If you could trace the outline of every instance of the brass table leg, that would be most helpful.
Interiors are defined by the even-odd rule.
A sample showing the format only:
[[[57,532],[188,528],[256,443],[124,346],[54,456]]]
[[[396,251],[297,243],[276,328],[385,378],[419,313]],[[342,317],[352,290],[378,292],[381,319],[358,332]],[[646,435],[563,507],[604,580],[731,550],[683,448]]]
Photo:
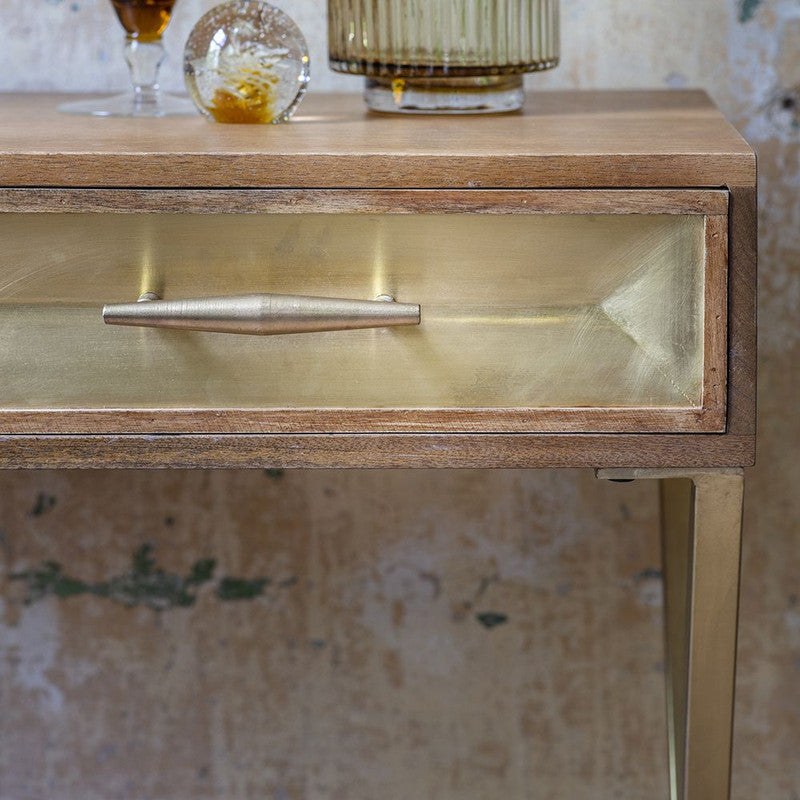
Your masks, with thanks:
[[[647,478],[660,480],[665,603],[667,694],[671,800],[725,800],[729,799],[739,581],[743,477],[741,469],[683,470],[609,469],[596,472],[599,478],[612,480]]]

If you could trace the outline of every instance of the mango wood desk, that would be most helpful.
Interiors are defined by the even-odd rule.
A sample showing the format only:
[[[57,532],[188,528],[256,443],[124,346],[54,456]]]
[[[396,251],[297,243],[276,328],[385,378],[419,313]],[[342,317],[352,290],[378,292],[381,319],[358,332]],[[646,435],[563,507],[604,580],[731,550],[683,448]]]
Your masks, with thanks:
[[[755,435],[755,167],[753,153],[701,92],[545,93],[531,98],[525,114],[454,119],[381,117],[367,114],[356,96],[309,97],[292,124],[267,128],[212,126],[201,119],[103,120],[58,115],[55,96],[5,96],[0,129],[0,467],[591,467],[606,479],[662,479],[672,798],[722,800],[729,795],[743,467],[753,463]]]

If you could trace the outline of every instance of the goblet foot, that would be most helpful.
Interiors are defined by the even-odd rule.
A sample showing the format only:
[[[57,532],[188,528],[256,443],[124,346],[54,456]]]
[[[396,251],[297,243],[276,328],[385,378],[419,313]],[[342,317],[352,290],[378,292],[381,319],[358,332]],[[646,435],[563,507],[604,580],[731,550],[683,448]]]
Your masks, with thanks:
[[[137,97],[134,93],[130,92],[116,96],[70,102],[59,106],[59,111],[67,113],[98,116],[131,117],[157,117],[181,115],[194,115],[198,113],[192,101],[187,97],[162,93],[155,96],[143,97]]]

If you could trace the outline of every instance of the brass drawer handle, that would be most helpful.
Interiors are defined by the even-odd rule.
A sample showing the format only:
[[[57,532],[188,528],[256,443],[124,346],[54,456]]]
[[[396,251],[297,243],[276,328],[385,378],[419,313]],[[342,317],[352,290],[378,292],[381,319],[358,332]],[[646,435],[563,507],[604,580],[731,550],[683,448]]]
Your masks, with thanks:
[[[103,307],[103,319],[106,324],[259,335],[265,335],[387,327],[403,325],[418,325],[420,321],[420,305],[399,303],[388,297],[365,301],[358,300],[275,294],[257,294],[177,300],[164,300],[148,292],[135,303],[107,305]]]

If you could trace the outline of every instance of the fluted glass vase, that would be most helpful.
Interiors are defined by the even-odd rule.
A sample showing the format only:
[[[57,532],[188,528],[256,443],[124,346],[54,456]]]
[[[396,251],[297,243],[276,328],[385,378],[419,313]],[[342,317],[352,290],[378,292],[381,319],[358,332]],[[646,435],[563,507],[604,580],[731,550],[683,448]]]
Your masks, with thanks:
[[[328,0],[329,57],[332,70],[366,76],[365,99],[372,110],[417,113],[481,113],[517,110],[523,103],[522,74],[555,67],[559,57],[559,0]]]

